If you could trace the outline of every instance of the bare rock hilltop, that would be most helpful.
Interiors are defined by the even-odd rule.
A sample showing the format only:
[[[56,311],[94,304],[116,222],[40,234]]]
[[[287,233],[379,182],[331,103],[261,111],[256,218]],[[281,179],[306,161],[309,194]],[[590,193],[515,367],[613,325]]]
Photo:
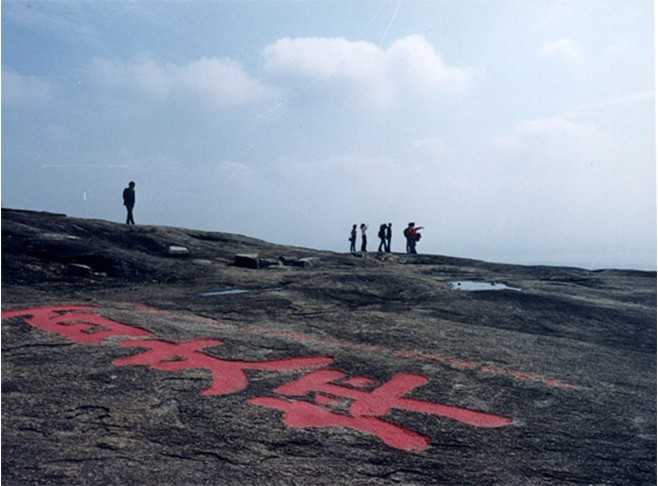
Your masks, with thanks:
[[[507,265],[435,255],[366,254],[352,255],[277,245],[240,235],[156,226],[134,226],[48,213],[2,209],[2,485],[158,485],[347,484],[370,485],[635,485],[656,483],[656,272]]]

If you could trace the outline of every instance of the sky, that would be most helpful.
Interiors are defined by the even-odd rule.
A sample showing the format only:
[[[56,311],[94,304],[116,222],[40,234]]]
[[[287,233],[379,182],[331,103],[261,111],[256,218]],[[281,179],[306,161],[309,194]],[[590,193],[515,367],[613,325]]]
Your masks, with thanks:
[[[270,0],[28,1],[2,0],[2,206],[124,222],[121,194],[129,181],[136,181],[136,224],[162,225],[241,234],[283,244],[347,253],[351,224],[368,223],[369,251],[377,250],[379,224],[393,223],[393,251],[404,252],[403,228],[411,221],[424,228],[418,252],[508,263],[561,265],[593,268],[656,269],[656,196],[654,16],[652,0]]]

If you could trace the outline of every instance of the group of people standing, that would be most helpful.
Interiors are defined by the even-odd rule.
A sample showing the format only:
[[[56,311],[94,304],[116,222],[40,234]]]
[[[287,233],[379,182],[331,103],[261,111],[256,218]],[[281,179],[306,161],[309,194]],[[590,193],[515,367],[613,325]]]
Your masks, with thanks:
[[[424,227],[416,227],[414,222],[410,222],[403,232],[406,240],[406,253],[411,254],[417,254],[416,245],[422,235],[418,232]],[[133,209],[135,205],[135,182],[131,181],[128,186],[123,190],[123,203],[126,208],[127,212],[126,224],[131,225],[135,224],[133,216]],[[391,253],[392,227],[392,223],[384,223],[380,225],[378,235],[380,242],[378,249],[379,253]],[[360,225],[361,239],[361,245],[360,252],[367,253],[367,233],[368,226],[365,222]],[[356,244],[358,232],[356,223],[352,227],[349,239],[350,243],[350,253],[356,253]]]
[[[422,236],[419,231],[424,227],[416,227],[414,222],[410,222],[403,232],[406,240],[406,253],[411,254],[417,254],[416,245]],[[380,225],[378,235],[380,242],[378,249],[379,253],[391,253],[392,223],[384,223]],[[367,233],[368,226],[366,223],[362,223],[359,228],[361,233],[361,247],[360,251],[366,253],[367,251]],[[350,244],[350,253],[356,253],[356,244],[358,232],[357,228],[357,224],[353,224],[349,238]]]

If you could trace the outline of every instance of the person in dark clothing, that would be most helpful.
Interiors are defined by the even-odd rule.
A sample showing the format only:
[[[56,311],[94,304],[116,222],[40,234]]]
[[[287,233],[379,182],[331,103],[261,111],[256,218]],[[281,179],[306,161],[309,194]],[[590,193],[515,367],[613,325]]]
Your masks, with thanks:
[[[410,237],[409,232],[410,228],[413,224],[414,223],[409,223],[408,227],[403,230],[404,238],[405,236],[406,246],[406,252],[407,254],[411,253],[410,248]]]
[[[127,215],[126,224],[134,225],[133,210],[135,203],[135,182],[130,181],[128,187],[123,190],[123,203],[127,210]]]
[[[386,240],[386,234],[387,226],[385,223],[380,225],[378,236],[380,240],[380,243],[378,248],[378,252],[381,253],[385,251],[386,251],[387,247]]]
[[[392,230],[392,223],[389,223],[386,228],[385,233],[385,239],[386,241],[385,250],[388,254],[389,253],[391,252],[391,248]]]
[[[369,226],[364,223],[363,222],[360,226],[361,231],[362,235],[361,252],[367,252],[366,247],[367,249],[367,239],[366,232],[368,227]]]
[[[354,254],[356,251],[357,230],[357,224],[353,224],[351,231],[349,240],[350,242],[350,252]]]

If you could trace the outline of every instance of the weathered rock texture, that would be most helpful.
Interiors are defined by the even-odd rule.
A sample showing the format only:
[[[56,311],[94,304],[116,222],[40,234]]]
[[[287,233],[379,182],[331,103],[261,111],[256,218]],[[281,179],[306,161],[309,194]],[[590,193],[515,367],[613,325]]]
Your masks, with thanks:
[[[153,226],[130,226],[43,213],[2,210],[2,485],[63,484],[258,484],[635,485],[656,483],[656,272],[515,266],[429,255],[350,255],[279,246],[242,236]],[[451,281],[499,282],[520,290],[453,291]],[[469,424],[469,411],[498,422]],[[256,255],[246,269],[236,264],[237,255]],[[168,347],[187,342],[188,350]]]

